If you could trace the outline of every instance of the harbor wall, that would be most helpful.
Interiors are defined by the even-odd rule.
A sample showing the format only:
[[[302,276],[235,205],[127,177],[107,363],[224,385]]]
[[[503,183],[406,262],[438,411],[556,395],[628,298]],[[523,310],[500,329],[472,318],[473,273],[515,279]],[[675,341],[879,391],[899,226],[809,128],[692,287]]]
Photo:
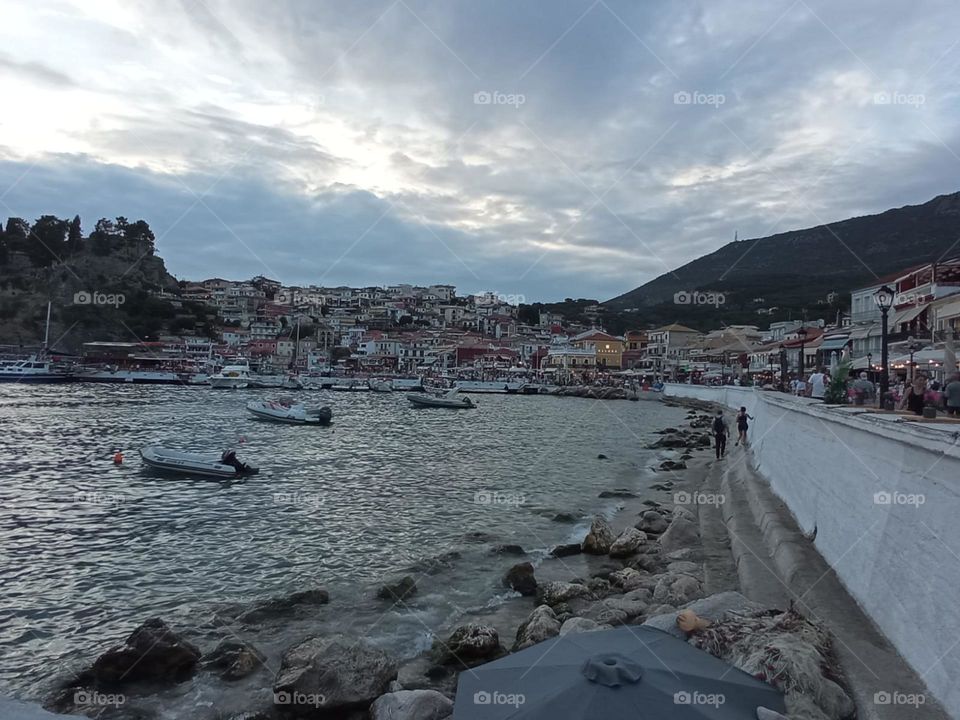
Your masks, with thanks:
[[[757,468],[777,495],[785,502],[806,534],[816,532],[815,545],[849,592],[914,669],[954,718],[960,714],[960,592],[960,426],[934,426],[911,422],[895,422],[888,416],[825,407],[817,401],[751,388],[667,384],[665,395],[715,402],[735,410],[742,406],[755,418],[750,425],[750,442]],[[728,461],[737,462],[737,454],[728,442]]]

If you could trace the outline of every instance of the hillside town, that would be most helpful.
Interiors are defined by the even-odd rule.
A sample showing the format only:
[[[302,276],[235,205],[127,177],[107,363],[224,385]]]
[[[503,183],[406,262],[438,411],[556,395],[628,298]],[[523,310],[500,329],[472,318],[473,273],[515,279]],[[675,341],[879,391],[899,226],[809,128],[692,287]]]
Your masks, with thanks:
[[[557,313],[539,312],[533,322],[521,322],[517,298],[493,292],[459,296],[452,285],[337,288],[287,286],[263,276],[238,282],[217,278],[183,284],[180,297],[169,297],[171,302],[197,301],[215,309],[221,324],[219,341],[187,336],[163,336],[151,342],[89,342],[83,346],[84,362],[132,364],[144,367],[178,360],[195,362],[214,358],[223,364],[242,358],[263,373],[293,371],[309,374],[437,374],[452,370],[474,374],[479,379],[524,372],[560,383],[605,383],[617,374],[694,383],[782,384],[819,366],[834,367],[843,362],[875,379],[882,366],[881,306],[876,297],[880,288],[889,288],[888,343],[891,378],[908,378],[919,368],[941,382],[947,354],[952,352],[952,333],[960,321],[960,258],[908,268],[851,291],[849,312],[834,317],[775,322],[768,325],[723,325],[720,304],[716,329],[703,333],[679,323],[610,334],[600,324],[595,308],[587,311],[597,322],[571,322]]]

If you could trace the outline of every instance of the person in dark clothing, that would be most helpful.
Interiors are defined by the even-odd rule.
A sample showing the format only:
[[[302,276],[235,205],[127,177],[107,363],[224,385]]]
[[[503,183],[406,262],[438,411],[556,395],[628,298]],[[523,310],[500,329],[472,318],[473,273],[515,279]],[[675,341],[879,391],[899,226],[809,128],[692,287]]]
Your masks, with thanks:
[[[715,440],[716,459],[720,459],[724,457],[727,437],[729,431],[728,426],[723,416],[722,411],[718,411],[713,423],[712,428]]]
[[[738,446],[742,444],[746,446],[747,441],[748,421],[755,419],[747,413],[745,408],[742,405],[736,418],[736,422],[738,431],[738,440],[736,444]]]
[[[921,374],[918,374],[907,389],[901,401],[901,409],[906,409],[918,416],[922,416],[925,403],[925,394],[927,390],[927,378]]]

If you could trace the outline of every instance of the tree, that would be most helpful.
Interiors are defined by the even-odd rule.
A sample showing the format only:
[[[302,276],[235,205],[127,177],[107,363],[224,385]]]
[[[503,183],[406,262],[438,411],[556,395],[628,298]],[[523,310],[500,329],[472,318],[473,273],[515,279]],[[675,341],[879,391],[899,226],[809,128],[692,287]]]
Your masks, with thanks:
[[[48,266],[59,260],[63,256],[65,251],[68,222],[51,215],[43,215],[33,225],[27,251],[34,266]]]
[[[28,222],[21,218],[14,217],[10,217],[7,222],[5,234],[9,250],[12,251],[27,252],[29,243],[30,226]]]
[[[129,224],[125,218],[117,217],[117,229],[122,232],[123,236],[126,241],[140,245],[138,250],[152,255],[154,251],[155,236],[147,222],[141,219]]]
[[[117,245],[118,235],[113,221],[102,217],[96,224],[95,229],[90,235],[91,248],[94,254],[102,256],[110,254]]]
[[[75,254],[81,251],[83,246],[83,240],[80,215],[76,215],[69,225],[67,236],[67,254]]]

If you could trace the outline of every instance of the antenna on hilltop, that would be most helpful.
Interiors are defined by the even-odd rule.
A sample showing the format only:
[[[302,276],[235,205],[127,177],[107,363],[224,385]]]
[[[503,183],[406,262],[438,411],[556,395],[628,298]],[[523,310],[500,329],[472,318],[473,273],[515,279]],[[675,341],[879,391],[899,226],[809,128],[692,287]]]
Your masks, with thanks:
[[[738,240],[738,232],[739,231],[735,230],[735,235],[734,242],[737,242]]]

